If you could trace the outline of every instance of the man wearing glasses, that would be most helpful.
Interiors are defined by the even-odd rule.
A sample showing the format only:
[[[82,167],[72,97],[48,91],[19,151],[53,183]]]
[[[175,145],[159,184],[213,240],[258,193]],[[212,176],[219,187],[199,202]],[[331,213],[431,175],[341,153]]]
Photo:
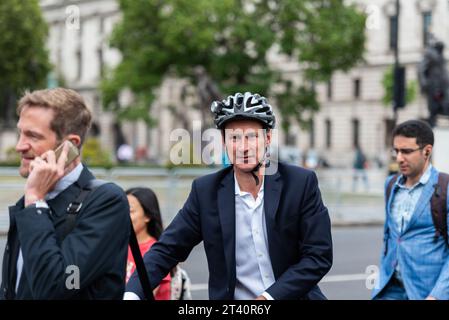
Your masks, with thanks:
[[[425,121],[411,120],[400,124],[393,130],[393,147],[392,152],[398,164],[399,174],[388,177],[385,184],[386,206],[386,215],[384,231],[384,242],[381,258],[379,281],[372,294],[373,299],[392,300],[425,299],[429,300],[442,299],[449,300],[449,251],[447,245],[447,197],[443,201],[440,209],[444,228],[436,228],[437,224],[431,210],[435,210],[433,202],[436,190],[447,190],[447,180],[442,183],[442,175],[432,165],[430,161],[434,140],[434,136],[431,128]]]

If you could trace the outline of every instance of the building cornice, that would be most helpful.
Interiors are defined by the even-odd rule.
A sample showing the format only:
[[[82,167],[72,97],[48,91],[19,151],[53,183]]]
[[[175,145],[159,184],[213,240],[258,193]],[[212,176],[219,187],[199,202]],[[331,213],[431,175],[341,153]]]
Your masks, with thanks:
[[[64,7],[66,7],[70,5],[80,5],[88,3],[91,4],[93,1],[91,0],[56,0],[48,4],[45,3],[50,1],[40,1],[40,6],[43,11],[52,10],[58,10]],[[107,1],[108,2],[112,2],[116,3],[116,1],[112,0],[94,0],[94,1],[99,2],[103,2]]]

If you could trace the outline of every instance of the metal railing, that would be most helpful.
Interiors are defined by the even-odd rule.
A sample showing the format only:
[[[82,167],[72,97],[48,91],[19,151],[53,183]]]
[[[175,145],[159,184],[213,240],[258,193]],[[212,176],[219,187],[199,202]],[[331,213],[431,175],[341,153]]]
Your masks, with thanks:
[[[383,219],[383,187],[386,174],[383,170],[372,169],[366,171],[370,188],[366,189],[362,180],[354,184],[354,171],[350,169],[320,169],[316,171],[323,199],[330,212],[331,218],[334,223],[380,223]],[[98,178],[115,182],[124,189],[139,186],[152,188],[158,196],[165,226],[167,226],[184,203],[190,191],[192,181],[197,177],[214,172],[218,168],[178,168],[170,170],[163,168],[145,168],[117,167],[109,170],[98,168],[91,169]],[[18,168],[0,168],[0,233],[7,231],[9,224],[8,206],[13,205],[23,193],[25,180],[18,176]]]

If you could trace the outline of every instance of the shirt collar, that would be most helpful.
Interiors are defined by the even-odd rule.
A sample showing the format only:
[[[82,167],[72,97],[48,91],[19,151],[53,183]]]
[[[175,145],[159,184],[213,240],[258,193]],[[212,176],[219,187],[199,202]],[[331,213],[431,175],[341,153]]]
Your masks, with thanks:
[[[46,199],[49,200],[54,198],[63,191],[78,180],[82,172],[83,168],[83,167],[82,163],[79,163],[75,168],[66,175],[59,180],[56,184],[52,191],[47,194]]]
[[[234,173],[235,191],[235,195],[242,196],[247,195],[245,194],[250,194],[249,192],[241,191],[241,190],[238,183],[235,172]],[[259,196],[263,195],[264,189],[265,178],[264,178],[261,186],[258,193],[258,199],[259,197]]]
[[[418,183],[411,187],[412,188],[419,184],[424,185],[429,181],[431,174],[433,166],[429,162],[429,164],[426,170],[418,182]],[[397,185],[401,187],[405,187],[405,177],[402,175],[401,175],[397,182]]]

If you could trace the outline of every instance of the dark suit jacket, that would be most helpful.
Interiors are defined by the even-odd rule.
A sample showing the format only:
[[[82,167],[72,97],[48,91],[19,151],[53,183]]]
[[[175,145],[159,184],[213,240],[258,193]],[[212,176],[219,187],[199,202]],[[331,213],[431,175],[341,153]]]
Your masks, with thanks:
[[[55,198],[48,201],[49,209],[37,209],[33,207],[23,208],[23,197],[15,206],[9,207],[10,227],[4,255],[0,298],[5,299],[121,299],[123,295],[129,233],[129,205],[124,191],[114,184],[107,183],[92,191],[85,200],[78,215],[75,228],[61,241],[62,230],[68,205],[77,198],[82,188],[94,177],[85,167],[78,180]],[[17,272],[16,266],[20,247],[22,251],[24,264],[17,292],[15,291]],[[79,289],[67,289],[76,286],[75,272],[72,266],[76,266],[79,271]]]
[[[322,202],[316,175],[311,171],[297,167],[279,163],[277,174],[265,176],[264,195],[264,206],[270,259],[276,280],[274,284],[266,290],[274,299],[326,299],[316,285],[329,270],[332,264],[332,245],[329,214]],[[144,257],[150,281],[153,286],[157,285],[175,264],[186,259],[194,246],[203,240],[209,268],[209,299],[233,299],[236,281],[235,244],[235,207],[234,176],[232,168],[228,168],[197,179],[193,182],[190,194],[186,202],[159,240]],[[135,272],[127,285],[126,291],[134,292],[143,298],[142,288]]]

